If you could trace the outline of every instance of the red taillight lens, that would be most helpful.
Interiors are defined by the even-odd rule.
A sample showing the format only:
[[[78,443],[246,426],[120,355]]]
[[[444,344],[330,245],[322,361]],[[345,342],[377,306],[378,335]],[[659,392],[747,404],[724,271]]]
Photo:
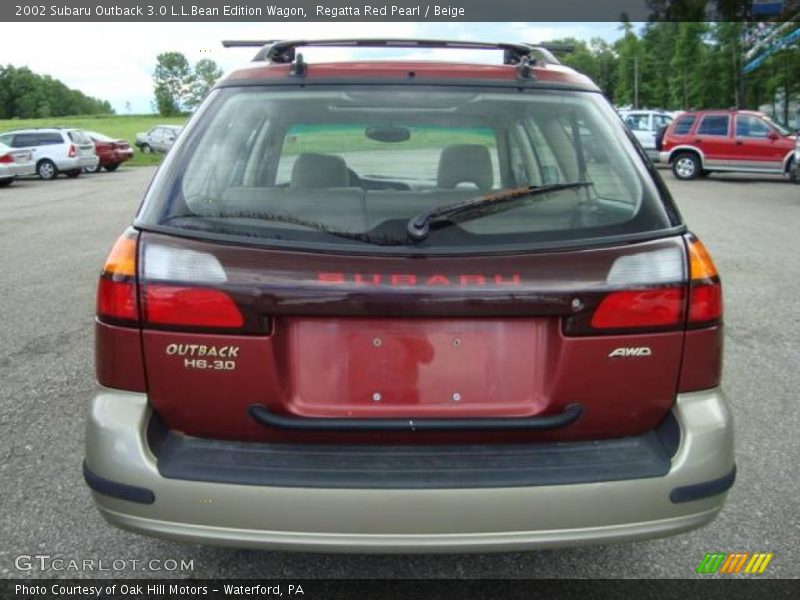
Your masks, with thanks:
[[[224,292],[206,288],[184,287],[166,285],[146,284],[143,292],[145,321],[151,324],[195,327],[232,328],[240,328],[244,323],[243,316],[232,298]]]
[[[0,164],[7,164],[14,163],[15,161],[14,157],[10,154],[0,155]]]
[[[719,320],[722,315],[722,294],[720,282],[707,285],[692,285],[690,298],[689,319],[690,324],[704,323]]]
[[[116,281],[104,274],[100,279],[97,297],[97,314],[102,320],[123,321],[134,321],[138,320],[136,300],[136,291],[134,282],[126,280]]]
[[[591,327],[595,329],[614,330],[622,330],[634,328],[659,327],[674,325],[680,323],[683,312],[683,290],[679,288],[656,289],[612,292],[604,298],[596,309],[591,320]]]
[[[71,157],[75,157],[77,154],[77,150],[75,146],[71,144],[68,152],[68,156]]]

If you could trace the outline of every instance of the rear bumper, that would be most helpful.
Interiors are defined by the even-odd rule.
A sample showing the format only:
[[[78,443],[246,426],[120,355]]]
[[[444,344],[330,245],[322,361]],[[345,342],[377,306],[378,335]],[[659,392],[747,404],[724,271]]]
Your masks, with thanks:
[[[716,516],[723,504],[734,473],[732,418],[720,390],[679,395],[673,413],[680,429],[680,442],[665,475],[658,477],[533,486],[404,489],[400,488],[283,487],[172,479],[160,475],[156,458],[146,439],[151,415],[146,395],[100,389],[92,401],[87,430],[86,476],[101,514],[112,524],[142,533],[214,544],[306,550],[396,552],[471,551],[507,550],[632,540],[673,534],[705,525]]]
[[[56,165],[59,171],[64,172],[86,168],[95,167],[98,159],[96,155],[90,156],[80,156],[64,158],[58,161]]]
[[[659,154],[659,162],[666,163],[670,162],[669,161],[670,155],[670,151],[660,151]]]
[[[103,166],[118,164],[133,159],[133,152],[132,148],[127,150],[114,150],[106,153],[100,156],[100,164]]]

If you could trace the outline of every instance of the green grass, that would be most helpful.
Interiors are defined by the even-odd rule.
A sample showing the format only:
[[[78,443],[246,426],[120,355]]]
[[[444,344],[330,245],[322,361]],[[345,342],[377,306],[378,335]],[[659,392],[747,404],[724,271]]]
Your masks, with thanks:
[[[417,149],[440,148],[453,144],[477,144],[493,147],[496,143],[493,133],[489,129],[471,128],[427,127],[423,126],[411,127],[411,138],[405,142],[387,143],[371,140],[364,135],[365,127],[361,125],[340,124],[342,125],[308,125],[294,126],[289,130],[283,152],[284,156],[308,152],[335,153],[355,151],[413,150]]]
[[[137,133],[149,131],[154,125],[165,124],[183,125],[188,117],[163,117],[156,115],[100,115],[98,116],[58,117],[38,119],[22,119],[0,120],[0,133],[13,129],[31,128],[61,127],[78,128],[93,131],[107,135],[112,138],[125,139],[133,146]],[[134,159],[124,164],[135,166],[157,165],[163,156],[159,154],[144,154],[134,149]]]

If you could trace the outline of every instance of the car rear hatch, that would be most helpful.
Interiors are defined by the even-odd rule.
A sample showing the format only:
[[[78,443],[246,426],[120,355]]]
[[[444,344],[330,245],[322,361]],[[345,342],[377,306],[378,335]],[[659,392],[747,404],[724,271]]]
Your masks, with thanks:
[[[343,92],[319,88],[288,93],[252,87],[217,91],[198,113],[158,173],[132,231],[122,244],[134,253],[121,279],[108,271],[101,282],[98,349],[117,362],[104,373],[146,371],[146,380],[136,384],[169,430],[203,438],[292,442],[426,443],[533,440],[595,440],[644,434],[666,418],[680,385],[688,321],[716,324],[719,314],[694,313],[689,251],[693,247],[661,181],[639,157],[609,105],[598,94],[509,90],[420,91],[369,86]],[[136,325],[141,343],[140,356],[121,350],[110,327]],[[456,208],[471,198],[482,204],[462,218]],[[374,123],[387,110],[393,111],[388,125]],[[711,292],[698,301],[711,306],[717,297]],[[461,190],[461,181],[479,189]]]
[[[73,146],[75,147],[77,156],[83,158],[95,156],[95,146],[90,137],[83,130],[70,130],[68,134]]]

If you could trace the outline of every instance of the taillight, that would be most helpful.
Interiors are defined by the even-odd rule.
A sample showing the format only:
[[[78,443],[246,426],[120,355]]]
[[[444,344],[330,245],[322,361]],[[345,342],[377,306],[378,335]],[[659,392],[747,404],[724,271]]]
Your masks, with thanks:
[[[185,329],[240,330],[245,324],[244,317],[235,300],[226,292],[215,287],[227,281],[227,275],[216,257],[207,253],[152,243],[146,244],[142,254],[143,260],[140,290],[143,320],[146,325],[156,328]]]
[[[687,327],[681,371],[678,388],[678,392],[689,392],[714,388],[720,384],[722,371],[723,337],[722,317],[723,309],[721,282],[715,266],[704,245],[693,234],[686,237],[690,277]]]
[[[77,154],[77,150],[75,146],[74,145],[70,145],[68,153],[69,158],[70,157],[75,157]]]
[[[146,392],[146,381],[141,351],[141,332],[138,326],[139,322],[136,287],[136,270],[138,234],[132,229],[128,229],[115,243],[107,259],[99,282],[97,296],[97,317],[95,343],[95,367],[97,380],[104,387],[140,392]]]
[[[682,287],[671,288],[651,289],[613,292],[603,298],[591,318],[591,327],[596,330],[616,330],[672,326],[680,324],[682,320],[684,308],[684,292]]]
[[[614,261],[605,280],[610,291],[590,292],[580,299],[582,306],[576,314],[564,320],[564,332],[568,335],[603,335],[665,331],[683,329],[686,310],[686,268],[685,255],[678,246],[651,251],[639,252],[621,256]]]
[[[4,155],[0,155],[0,164],[7,164],[14,163],[15,161],[14,157],[10,154],[6,154]]]
[[[723,308],[721,282],[714,263],[704,245],[695,236],[689,236],[687,242],[690,270],[690,282],[688,324],[690,328],[708,327],[720,323],[723,313]]]
[[[99,281],[97,300],[97,315],[105,320],[119,321],[119,320],[136,322],[138,318],[136,300],[135,283],[131,281],[115,281],[103,275]]]
[[[138,325],[138,311],[136,291],[136,267],[137,233],[132,229],[128,229],[115,243],[106,261],[99,281],[97,297],[97,316],[102,321],[118,325]]]
[[[153,284],[149,283],[144,286],[143,296],[145,321],[152,324],[194,327],[233,328],[241,327],[244,321],[242,315],[234,301],[224,292],[212,289]]]

